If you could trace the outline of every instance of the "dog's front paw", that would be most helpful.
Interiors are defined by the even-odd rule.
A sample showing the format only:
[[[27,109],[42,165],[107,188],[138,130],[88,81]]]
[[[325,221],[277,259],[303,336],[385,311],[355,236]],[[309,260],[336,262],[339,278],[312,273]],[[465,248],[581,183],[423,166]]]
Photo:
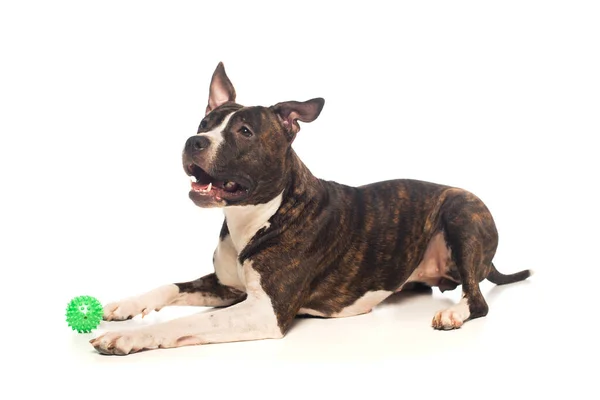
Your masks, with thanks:
[[[176,297],[179,291],[176,285],[170,284],[155,289],[140,296],[130,298],[117,302],[110,303],[104,306],[103,319],[109,321],[120,321],[130,319],[140,314],[144,316],[148,314],[154,310],[158,311],[163,307],[171,303]]]
[[[440,311],[434,316],[432,323],[432,327],[439,330],[445,330],[458,329],[463,325],[464,321],[461,316],[459,312],[449,309],[448,310]]]
[[[104,306],[103,319],[107,321],[121,321],[133,318],[137,315],[141,314],[145,315],[149,313],[152,309],[149,310],[139,299],[134,298],[132,299],[128,299],[118,302],[110,303]]]
[[[114,355],[126,355],[145,350],[154,349],[158,348],[160,344],[156,337],[140,330],[131,330],[133,331],[114,332],[110,332],[102,335],[97,338],[90,340],[90,342],[95,349],[101,354]]]

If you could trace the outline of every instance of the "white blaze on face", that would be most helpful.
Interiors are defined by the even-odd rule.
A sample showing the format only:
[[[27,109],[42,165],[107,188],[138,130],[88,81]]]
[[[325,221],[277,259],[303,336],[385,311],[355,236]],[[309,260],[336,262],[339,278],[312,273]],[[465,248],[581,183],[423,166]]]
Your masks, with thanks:
[[[209,148],[205,150],[206,152],[205,156],[208,163],[212,162],[216,156],[218,150],[224,140],[223,133],[230,119],[235,112],[232,112],[226,116],[223,120],[220,125],[207,132],[202,132],[197,135],[202,136],[209,138],[210,142]]]

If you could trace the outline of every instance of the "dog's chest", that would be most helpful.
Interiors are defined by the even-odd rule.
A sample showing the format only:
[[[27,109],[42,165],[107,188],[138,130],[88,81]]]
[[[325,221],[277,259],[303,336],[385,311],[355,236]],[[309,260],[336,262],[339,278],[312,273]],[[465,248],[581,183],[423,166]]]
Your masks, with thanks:
[[[281,206],[282,196],[281,194],[267,203],[263,204],[247,206],[237,206],[227,207],[224,212],[229,234],[224,237],[219,243],[215,252],[214,259],[215,272],[220,282],[225,285],[233,287],[240,290],[245,290],[246,286],[246,280],[244,275],[242,266],[239,262],[238,257],[240,253],[259,230],[270,227],[269,220]]]

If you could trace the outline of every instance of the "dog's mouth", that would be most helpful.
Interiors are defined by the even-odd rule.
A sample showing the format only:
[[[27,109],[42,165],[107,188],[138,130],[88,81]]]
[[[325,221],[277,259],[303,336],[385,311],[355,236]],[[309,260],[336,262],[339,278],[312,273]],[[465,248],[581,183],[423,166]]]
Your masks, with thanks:
[[[212,176],[196,164],[191,164],[186,167],[186,173],[190,176],[191,184],[191,190],[190,195],[194,195],[204,197],[210,197],[217,201],[226,200],[239,200],[247,196],[249,188],[233,180],[219,179]]]

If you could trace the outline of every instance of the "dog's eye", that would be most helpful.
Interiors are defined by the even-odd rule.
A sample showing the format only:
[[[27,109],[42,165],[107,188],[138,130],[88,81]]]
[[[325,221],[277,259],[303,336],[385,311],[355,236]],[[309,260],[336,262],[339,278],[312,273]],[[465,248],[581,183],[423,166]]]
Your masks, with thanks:
[[[200,129],[202,129],[206,128],[207,124],[207,120],[202,120],[200,124]]]
[[[242,126],[239,131],[239,133],[246,137],[251,137],[253,135],[251,131],[245,126]]]

